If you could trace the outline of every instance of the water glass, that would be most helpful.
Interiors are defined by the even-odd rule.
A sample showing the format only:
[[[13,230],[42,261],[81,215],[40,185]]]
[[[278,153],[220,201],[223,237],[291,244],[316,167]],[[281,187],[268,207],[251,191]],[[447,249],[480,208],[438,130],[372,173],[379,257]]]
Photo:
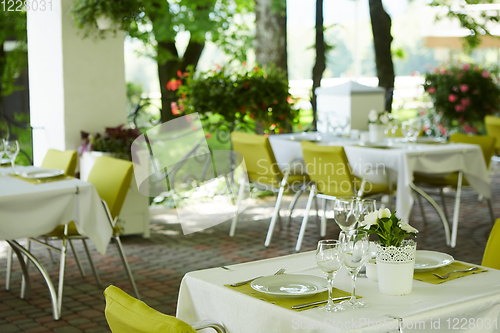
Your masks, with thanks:
[[[348,270],[352,280],[352,291],[350,299],[339,304],[345,309],[350,308],[361,308],[366,306],[366,304],[360,301],[356,300],[355,291],[356,278],[360,269],[370,258],[370,246],[367,232],[362,230],[352,230],[348,231],[341,231],[339,237],[341,250],[340,251],[341,262]]]
[[[338,198],[333,205],[334,217],[337,224],[343,231],[355,229],[354,228],[357,221],[354,208],[356,199],[342,199]]]
[[[355,202],[355,210],[354,208],[356,219],[358,223],[364,221],[365,217],[370,213],[374,212],[376,209],[376,200],[372,199],[360,199]]]
[[[322,270],[326,277],[328,282],[328,303],[320,308],[328,312],[336,312],[343,309],[341,307],[335,304],[332,299],[333,280],[337,272],[340,268],[341,264],[339,256],[340,245],[339,241],[335,240],[322,240],[318,242],[316,254],[316,262],[319,268]]]
[[[9,140],[9,141],[4,139],[3,141],[4,147],[4,151],[8,158],[10,159],[12,168],[12,172],[15,173],[15,160],[19,152],[19,144],[17,140]]]

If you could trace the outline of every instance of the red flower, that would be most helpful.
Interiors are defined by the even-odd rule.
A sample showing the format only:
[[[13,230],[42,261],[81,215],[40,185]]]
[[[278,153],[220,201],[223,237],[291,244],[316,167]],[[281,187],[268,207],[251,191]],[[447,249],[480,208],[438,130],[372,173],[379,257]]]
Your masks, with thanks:
[[[460,91],[465,93],[466,92],[469,90],[469,86],[465,84],[461,84],[460,87]]]
[[[250,85],[250,82],[246,81],[248,82],[245,82],[244,87],[244,89],[248,89]]]
[[[181,80],[177,79],[178,80],[172,79],[166,84],[167,89],[170,90],[174,91],[178,89],[181,85],[182,84]]]
[[[207,139],[211,139],[212,137],[210,133],[207,133],[206,136]]]
[[[424,127],[423,125],[423,131],[426,132],[427,132],[428,129],[429,131],[429,126],[425,125]]]
[[[171,105],[171,110],[172,114],[176,116],[180,114],[179,109],[179,108],[176,102],[172,102]]]
[[[489,71],[483,70],[481,74],[483,78],[490,78],[490,73],[488,72]]]
[[[463,70],[466,71],[470,68],[470,64],[467,63],[463,65]]]
[[[433,87],[429,87],[427,91],[431,94],[436,92],[436,89]]]
[[[266,133],[266,134],[263,135],[266,137],[270,136]]]
[[[180,110],[184,112],[185,110],[185,108],[183,104],[181,102],[179,105]]]
[[[425,116],[426,112],[423,110],[421,111],[420,112],[420,116]]]
[[[446,135],[447,132],[445,128],[440,124],[438,126],[439,129],[442,134],[442,135]]]
[[[294,100],[291,95],[288,95],[287,100],[287,101],[289,104],[293,104],[294,102]]]
[[[464,112],[466,108],[464,105],[455,105],[455,109],[457,113]]]
[[[221,69],[221,66],[219,65],[217,65],[216,68],[217,71]]]
[[[462,128],[466,133],[475,133],[473,134],[477,133],[477,129],[475,127],[465,124],[464,124]]]
[[[276,128],[276,124],[273,123],[270,127],[271,130],[274,130]]]
[[[182,78],[183,74],[182,71],[178,70],[177,72],[177,76],[180,78]]]
[[[461,100],[461,104],[464,106],[470,105],[471,102],[469,98],[462,98]]]
[[[449,102],[450,102],[454,103],[457,99],[457,96],[453,94],[449,94],[448,98]]]
[[[254,67],[254,72],[258,72],[259,71],[259,67],[257,66]]]

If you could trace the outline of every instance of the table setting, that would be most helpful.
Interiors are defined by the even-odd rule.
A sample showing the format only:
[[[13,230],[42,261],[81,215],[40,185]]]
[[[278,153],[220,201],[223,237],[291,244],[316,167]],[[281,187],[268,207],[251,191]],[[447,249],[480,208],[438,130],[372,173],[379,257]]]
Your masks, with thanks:
[[[471,322],[489,322],[487,333],[497,331],[500,312],[500,271],[454,260],[451,255],[435,251],[417,250],[418,230],[407,224],[386,208],[377,210],[375,201],[368,199],[364,203],[354,198],[345,198],[343,204],[332,204],[335,220],[341,229],[338,239],[326,239],[318,242],[317,250],[298,254],[188,273],[183,279],[180,288],[177,317],[188,322],[210,317],[222,322],[230,332],[290,332],[296,329],[306,332],[399,332],[418,322],[421,326],[414,331],[427,332],[439,322],[441,331],[453,331],[453,320],[465,318]]]

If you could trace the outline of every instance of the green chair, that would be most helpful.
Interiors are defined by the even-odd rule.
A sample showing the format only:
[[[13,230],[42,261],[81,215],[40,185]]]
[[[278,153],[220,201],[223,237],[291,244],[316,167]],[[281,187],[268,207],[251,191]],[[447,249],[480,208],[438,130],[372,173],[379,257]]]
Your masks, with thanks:
[[[189,325],[175,317],[163,314],[151,308],[143,302],[132,297],[115,286],[108,286],[104,292],[106,301],[105,314],[106,319],[110,328],[113,333],[194,333],[198,330],[207,328],[211,328],[220,333],[225,333],[226,331],[222,325],[208,320]]]
[[[495,147],[496,153],[497,156],[493,156],[494,159],[500,162],[500,157],[497,155],[500,155],[500,117],[490,116],[486,116],[484,120],[487,133],[488,136],[491,136],[496,138],[496,143]]]
[[[352,174],[348,159],[342,146],[320,146],[315,143],[303,141],[302,146],[303,156],[307,171],[311,181],[309,198],[299,234],[295,250],[300,251],[301,246],[307,225],[309,214],[313,199],[316,197],[323,199],[323,210],[325,213],[326,207],[326,200],[334,200],[341,197],[350,197],[355,196],[359,198],[379,194],[392,192],[390,186],[385,184],[376,184],[369,182],[363,177],[362,179]],[[323,212],[321,223],[321,236],[325,236],[326,232],[326,216]],[[366,169],[365,175],[371,170]]]
[[[113,229],[113,237],[118,248],[126,273],[136,297],[140,298],[132,273],[125,255],[119,235],[121,230],[115,226],[117,217],[119,215],[132,180],[133,166],[132,162],[105,156],[101,156],[96,161],[90,173],[87,181],[93,184],[99,195],[110,224]],[[60,267],[58,291],[58,302],[59,314],[61,312],[66,253],[68,242],[75,239],[81,239],[83,243],[86,253],[89,259],[90,265],[97,283],[100,287],[100,281],[94,264],[91,258],[86,241],[86,236],[79,234],[74,221],[67,224],[59,226],[50,233],[40,236],[40,238],[54,240],[62,240],[62,247],[58,249],[37,238],[29,238],[31,242],[36,242],[51,249],[60,251]],[[30,241],[28,244],[28,251],[30,248]]]
[[[443,177],[433,177],[429,175],[418,173],[414,175],[414,183],[420,186],[435,188],[439,189],[442,204],[446,219],[449,220],[447,213],[444,192],[442,191],[446,188],[451,188],[456,191],[455,200],[455,204],[452,227],[452,231],[450,243],[451,247],[456,247],[456,242],[458,225],[459,211],[461,192],[463,186],[470,186],[466,179],[463,179],[463,175],[461,171],[457,172],[451,173]],[[472,136],[464,134],[456,133],[450,137],[450,142],[461,143],[475,144],[481,147],[486,166],[488,169],[491,162],[491,158],[494,153],[496,138],[491,136]],[[487,199],[491,219],[492,223],[495,223],[494,214],[491,199]],[[426,224],[426,219],[425,214],[423,215],[424,221]],[[421,201],[419,201],[422,211]]]
[[[492,229],[489,237],[487,243],[484,253],[482,262],[482,266],[484,266],[500,270],[500,255],[499,257],[500,251],[500,219],[497,219]]]
[[[77,155],[76,151],[70,150],[65,151],[61,151],[53,149],[49,149],[47,152],[41,165],[42,168],[51,169],[59,169],[64,170],[65,174],[70,176],[74,176],[77,163]]]
[[[260,189],[271,190],[277,194],[276,202],[265,243],[265,247],[269,246],[277,219],[281,217],[279,213],[283,194],[286,188],[298,186],[300,187],[290,205],[290,215],[299,196],[308,180],[308,176],[300,172],[296,173],[290,168],[282,172],[277,163],[270,143],[268,137],[261,135],[239,132],[232,132],[231,135],[233,150],[241,154],[244,159],[250,185]],[[235,231],[238,218],[237,212],[231,224],[230,237],[234,236]],[[243,194],[242,187],[249,184],[240,184],[240,189],[239,193]],[[241,202],[239,197],[237,203]]]

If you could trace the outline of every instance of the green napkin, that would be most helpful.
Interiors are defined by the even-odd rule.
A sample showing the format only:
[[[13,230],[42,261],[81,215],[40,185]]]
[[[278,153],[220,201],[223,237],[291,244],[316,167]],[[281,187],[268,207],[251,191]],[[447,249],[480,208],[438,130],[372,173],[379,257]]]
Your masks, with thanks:
[[[478,266],[479,269],[474,271],[468,272],[453,273],[446,279],[441,279],[433,275],[432,272],[443,276],[448,273],[457,270],[463,270],[468,269],[472,267],[476,267],[476,265],[466,264],[459,262],[454,262],[446,266],[441,267],[431,271],[421,272],[414,272],[414,279],[424,282],[434,284],[439,284],[455,279],[470,275],[484,272],[489,271]]]
[[[302,298],[280,298],[271,296],[257,291],[252,288],[249,283],[245,284],[245,285],[237,287],[232,287],[228,284],[224,286],[244,294],[279,306],[288,309],[295,311],[300,311],[312,308],[318,306],[324,305],[325,304],[315,305],[300,309],[292,309],[292,306],[313,302],[324,300],[328,299],[328,290],[308,297]],[[332,298],[350,296],[350,293],[344,291],[339,289],[333,288],[332,294]]]
[[[62,175],[55,177],[45,178],[41,179],[33,178],[26,178],[19,175],[10,174],[10,176],[24,181],[34,185],[64,180],[73,179],[73,177],[64,175]]]

